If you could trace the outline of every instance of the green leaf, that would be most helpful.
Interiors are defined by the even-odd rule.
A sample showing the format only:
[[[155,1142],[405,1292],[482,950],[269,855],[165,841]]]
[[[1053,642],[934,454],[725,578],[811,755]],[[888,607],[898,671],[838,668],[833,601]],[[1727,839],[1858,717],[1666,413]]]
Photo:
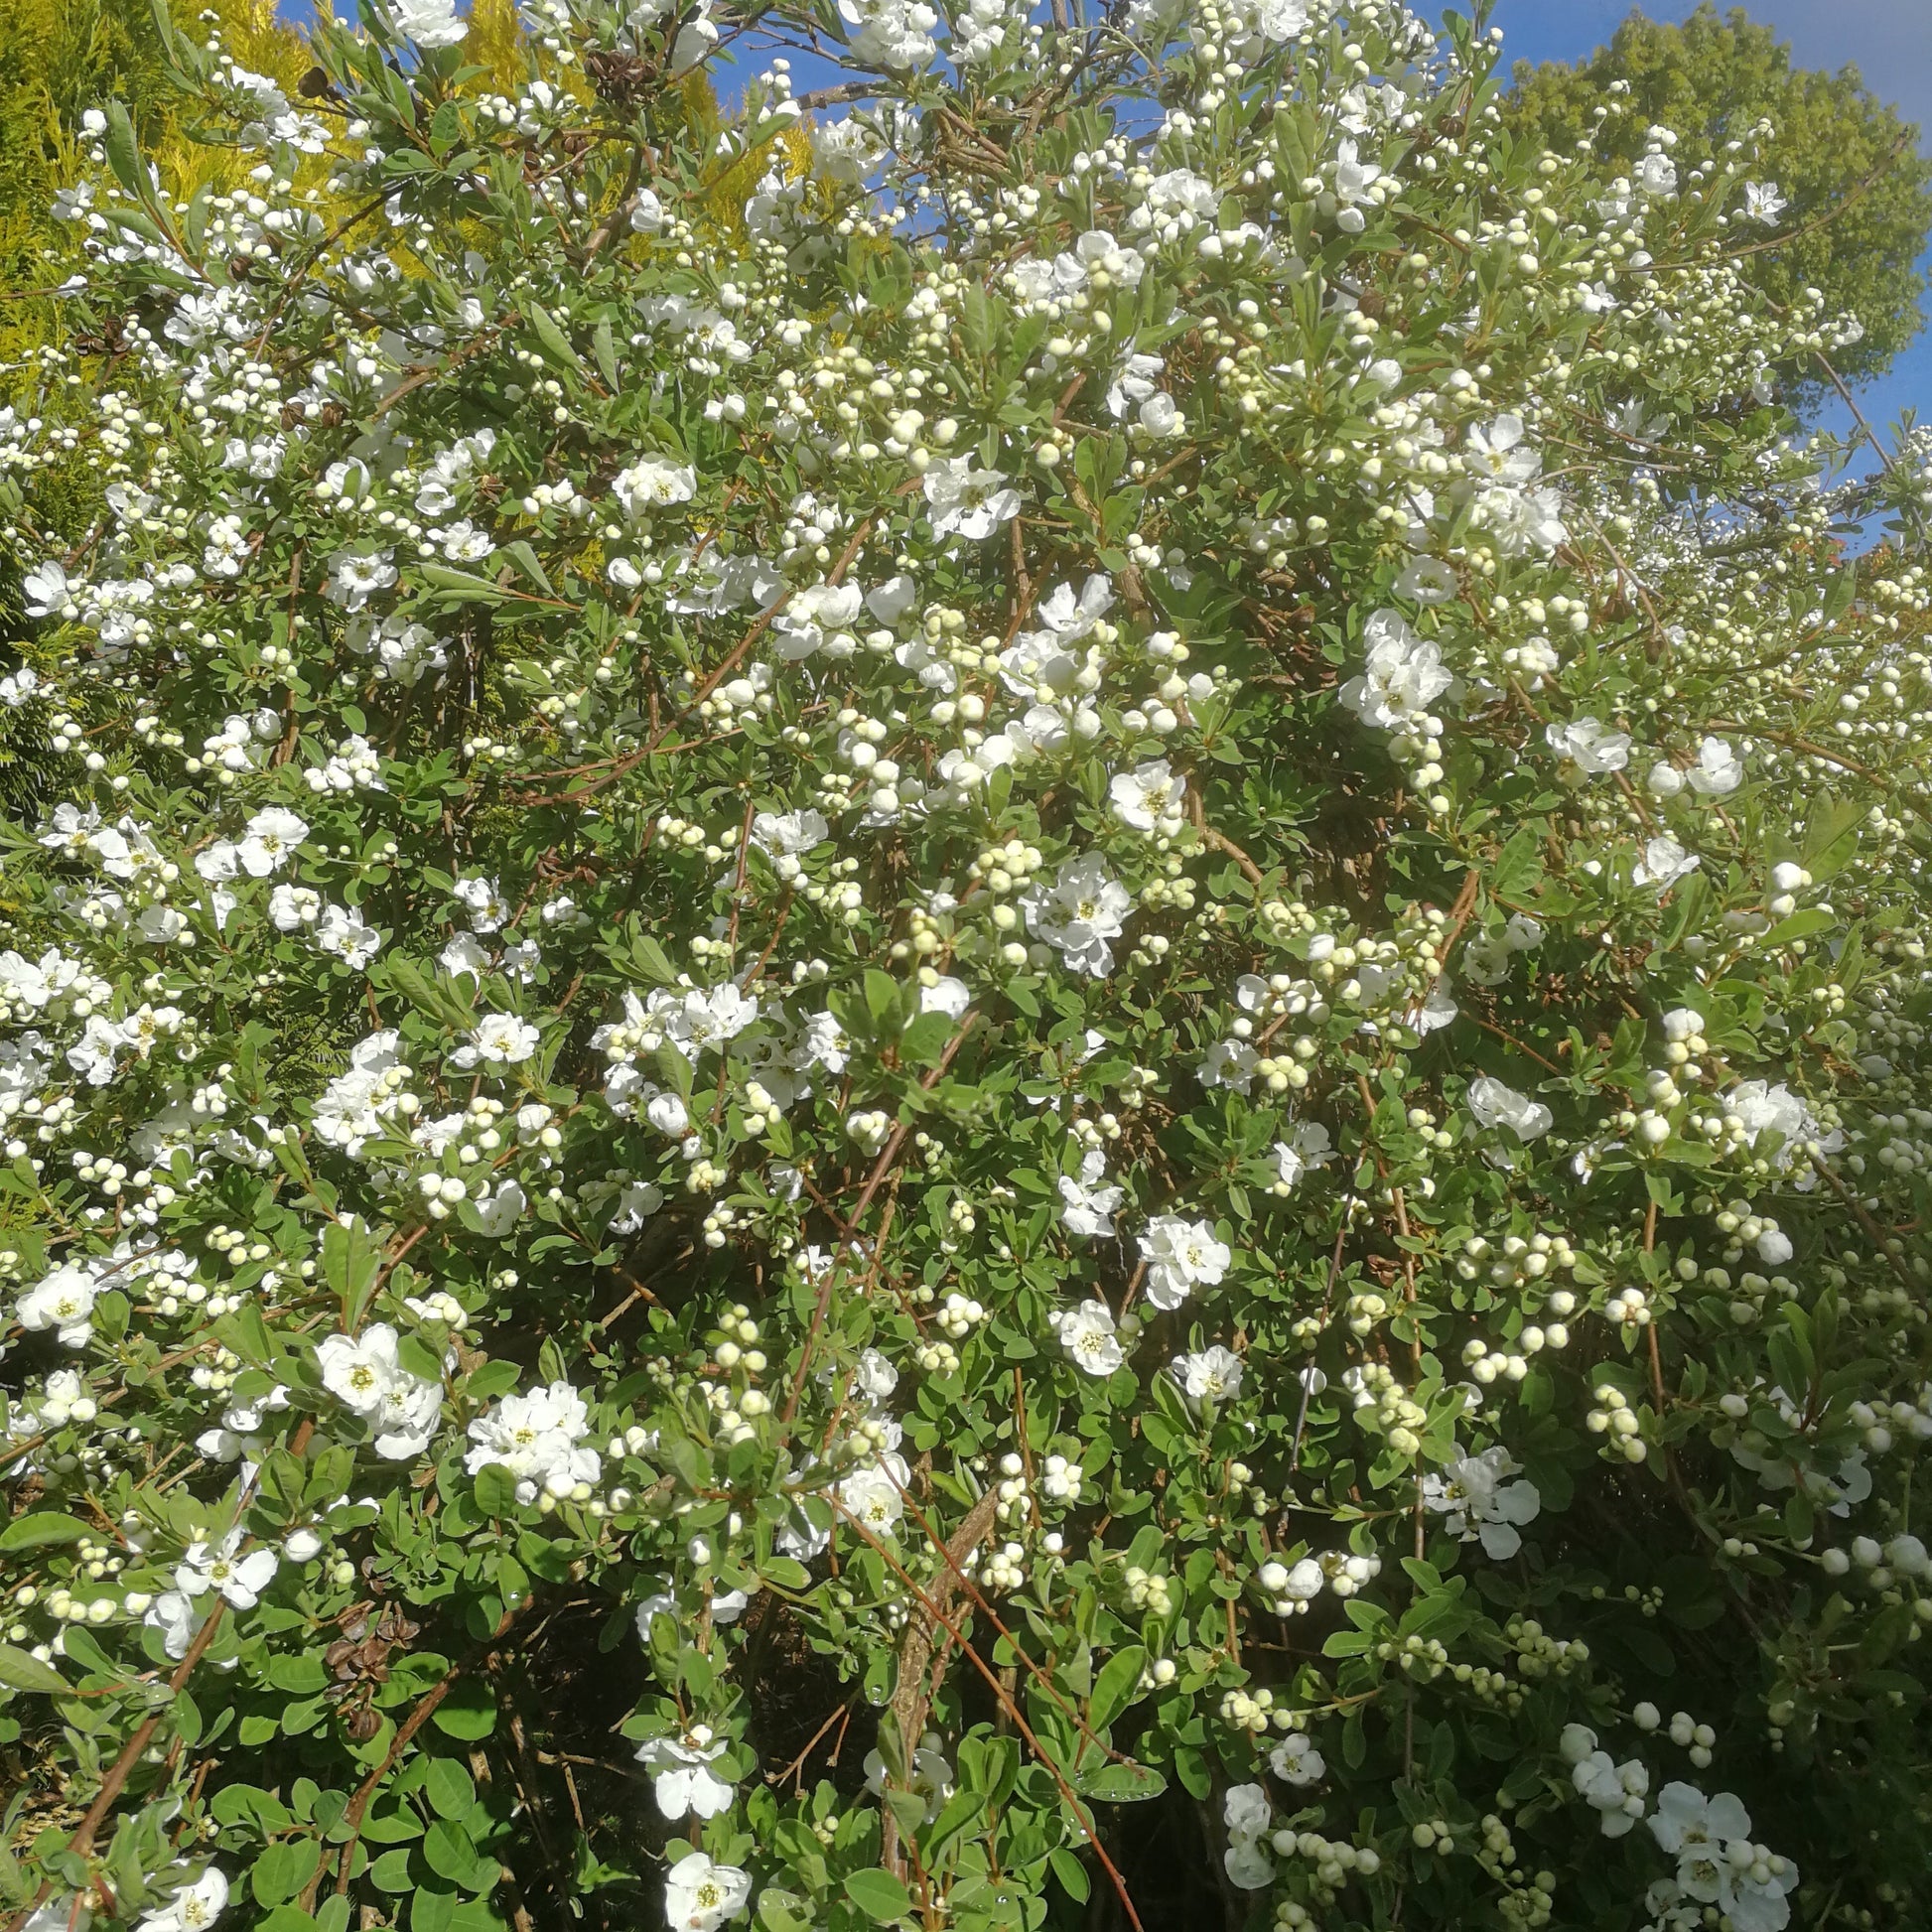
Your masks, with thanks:
[[[299,1893],[319,1866],[322,1851],[321,1843],[312,1837],[275,1842],[266,1848],[257,1860],[250,1873],[250,1889],[256,1901],[264,1905],[279,1905]]]
[[[494,1864],[479,1856],[467,1833],[459,1825],[440,1819],[430,1825],[423,1842],[423,1855],[432,1870],[473,1892],[487,1890],[495,1882],[497,1874]]]
[[[1147,1652],[1140,1645],[1130,1645],[1115,1653],[1101,1669],[1095,1681],[1087,1722],[1094,1732],[1103,1733],[1117,1716],[1132,1703],[1139,1691],[1141,1678],[1147,1667]]]
[[[426,1781],[427,1794],[434,1810],[445,1820],[460,1821],[475,1808],[477,1796],[474,1778],[466,1766],[454,1758],[438,1757],[431,1761]]]
[[[846,1896],[877,1924],[892,1924],[907,1916],[911,1908],[910,1894],[903,1882],[887,1871],[874,1869],[857,1871],[847,1876],[843,1883]]]
[[[254,1932],[316,1932],[319,1920],[301,1909],[298,1905],[279,1904],[255,1921]]]
[[[1106,1762],[1091,1771],[1078,1774],[1073,1781],[1080,1795],[1108,1802],[1139,1802],[1159,1796],[1166,1788],[1166,1779],[1158,1771],[1137,1763]]]
[[[490,1401],[513,1390],[520,1379],[521,1370],[515,1362],[504,1360],[492,1360],[484,1363],[470,1373],[462,1384],[463,1393],[470,1399],[480,1402]]]
[[[358,1330],[381,1266],[382,1254],[366,1222],[353,1216],[330,1223],[322,1234],[321,1256],[324,1279],[341,1304],[345,1330],[352,1335]]]
[[[454,1895],[423,1888],[415,1891],[410,1902],[410,1932],[449,1932],[458,1902]]]
[[[923,1067],[937,1064],[955,1032],[955,1024],[949,1016],[941,1012],[928,1012],[915,1017],[899,1038],[899,1053],[902,1064]]]
[[[151,185],[132,123],[125,107],[116,99],[105,102],[107,125],[104,146],[110,167],[121,186],[128,194],[145,203],[151,199]]]
[[[69,1544],[95,1534],[87,1524],[74,1517],[56,1510],[38,1510],[17,1518],[0,1531],[0,1552],[12,1552],[31,1548]]]
[[[488,579],[445,565],[422,563],[414,567],[417,575],[433,589],[458,596],[467,601],[491,606],[498,606],[509,600],[509,593]]]
[[[69,1687],[65,1679],[49,1665],[13,1645],[0,1643],[0,1683],[17,1691],[50,1694],[66,1693]]]
[[[875,968],[867,968],[863,978],[864,998],[876,1029],[884,1035],[890,1031],[890,1024],[898,1006],[899,990],[896,982],[887,974]]]
[[[1092,1887],[1090,1876],[1084,1864],[1070,1852],[1063,1848],[1055,1848],[1048,1854],[1048,1862],[1055,1877],[1061,1886],[1076,1903],[1085,1903]]]
[[[497,1720],[496,1704],[487,1687],[472,1679],[460,1679],[434,1712],[433,1723],[445,1733],[464,1741],[473,1742],[493,1734]]]
[[[593,333],[592,345],[598,366],[608,386],[616,390],[620,381],[619,369],[613,333],[608,319],[600,319]]]
[[[371,1883],[381,1890],[398,1893],[410,1890],[414,1883],[410,1873],[411,1850],[408,1846],[399,1846],[382,1853],[370,1864],[367,1875]]]
[[[527,578],[538,586],[545,595],[555,596],[555,591],[534,550],[526,540],[518,539],[502,546],[502,553],[514,560]]]
[[[542,305],[532,302],[527,307],[528,319],[546,354],[555,364],[574,371],[582,369],[581,358],[555,320]]]
[[[489,1463],[479,1470],[475,1480],[475,1497],[478,1507],[487,1516],[502,1517],[515,1514],[519,1508],[516,1498],[516,1479],[501,1463]]]

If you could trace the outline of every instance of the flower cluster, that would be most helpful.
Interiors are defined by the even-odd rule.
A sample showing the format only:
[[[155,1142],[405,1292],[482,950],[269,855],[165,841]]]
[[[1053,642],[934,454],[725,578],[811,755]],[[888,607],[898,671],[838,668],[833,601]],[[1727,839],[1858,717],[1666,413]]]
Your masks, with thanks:
[[[1245,1893],[1273,1926],[1904,1924],[1932,1778],[1912,1726],[1926,1688],[1932,1032],[1922,877],[1932,765],[1923,436],[1873,484],[1839,485],[1776,401],[1781,372],[1830,362],[1843,330],[1811,297],[1770,312],[1736,256],[1785,232],[1754,132],[1538,153],[1501,135],[1494,41],[1382,0],[1136,0],[1123,10],[881,0],[745,10],[531,0],[512,50],[449,0],[371,0],[356,27],[321,18],[299,73],[255,76],[209,32],[157,31],[199,112],[192,165],[150,157],[112,102],[82,123],[44,350],[0,373],[0,563],[26,614],[0,679],[10,769],[0,827],[0,1395],[12,1520],[0,1539],[0,1737],[38,1794],[0,1871],[10,1931],[390,1919],[443,1930],[590,1916],[682,1928],[1007,1924]],[[838,85],[793,93],[798,46],[839,62]],[[700,70],[729,40],[739,90],[721,106]]]

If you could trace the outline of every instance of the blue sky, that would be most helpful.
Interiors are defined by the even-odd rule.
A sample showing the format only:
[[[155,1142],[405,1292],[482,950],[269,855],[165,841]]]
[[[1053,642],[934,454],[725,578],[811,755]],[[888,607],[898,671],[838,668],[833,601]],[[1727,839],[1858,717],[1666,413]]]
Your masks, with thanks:
[[[1921,128],[1921,151],[1932,155],[1932,0],[1745,0],[1743,12],[1775,28],[1791,45],[1795,66],[1831,69],[1856,66],[1866,85]],[[1629,9],[1629,0],[1497,0],[1490,22],[1504,31],[1506,58],[1575,61],[1608,40]],[[1932,330],[1899,356],[1886,376],[1863,387],[1859,405],[1879,430],[1909,406],[1932,420]],[[1642,10],[1655,20],[1678,22],[1693,12],[1697,0],[1647,0]],[[1823,419],[1828,428],[1850,430],[1850,416],[1836,408]]]
[[[1833,69],[1856,65],[1867,85],[1921,128],[1921,150],[1932,155],[1932,0],[1742,0],[1745,13],[1772,26],[1792,45],[1794,62],[1801,67]],[[1489,19],[1503,30],[1505,59],[1578,61],[1610,38],[1632,0],[1496,0]],[[1865,413],[1880,429],[1910,405],[1932,420],[1932,330],[1899,356],[1887,376],[1866,386],[1859,398]],[[1642,10],[1657,20],[1680,22],[1693,11],[1697,0],[1644,0]],[[283,11],[292,17],[308,15],[312,0],[283,0]],[[1849,431],[1850,419],[1841,408],[1825,417],[1826,426]],[[1472,11],[1472,0],[1456,0],[1460,11]],[[1719,0],[1726,12],[1734,0]]]

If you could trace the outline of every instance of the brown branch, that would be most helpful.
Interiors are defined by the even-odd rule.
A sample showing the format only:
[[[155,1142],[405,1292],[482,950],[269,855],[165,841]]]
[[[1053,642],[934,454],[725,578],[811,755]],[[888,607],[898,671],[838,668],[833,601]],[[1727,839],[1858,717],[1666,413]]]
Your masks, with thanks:
[[[908,1765],[922,1735],[930,1700],[925,1676],[934,1648],[934,1620],[915,1616],[909,1619],[899,1647],[896,1688],[889,1709],[896,1719]],[[934,1589],[936,1604],[949,1608],[964,1562],[984,1540],[994,1524],[998,1503],[997,1487],[987,1489],[943,1549],[949,1575]],[[889,1806],[884,1808],[881,1863],[889,1869],[901,1874],[897,1817]]]
[[[832,1290],[846,1261],[857,1229],[882,1184],[897,1161],[906,1138],[909,1122],[902,1120],[896,1125],[863,1187],[846,1226],[847,1233],[839,1252],[821,1278],[813,1315],[800,1353],[799,1366],[780,1415],[780,1424],[788,1426],[796,1414],[817,1342],[828,1311]],[[974,1027],[976,1016],[969,1012],[936,1065],[921,1079],[921,1090],[930,1091],[944,1074]]]
[[[364,1818],[375,1793],[407,1745],[422,1728],[468,1667],[460,1662],[424,1695],[396,1730],[382,1762],[359,1784],[344,1814],[350,1833],[344,1845],[335,1887],[335,1896],[345,1895],[351,1876],[352,1862]],[[505,1609],[489,1639],[495,1643],[535,1597],[529,1597]]]
[[[146,1750],[167,1712],[166,1706],[150,1714],[132,1734],[103,1780],[99,1791],[69,1843],[68,1853],[84,1858],[90,1851],[96,1834],[121,1793],[132,1770]],[[212,1642],[227,1606],[219,1596],[168,1683],[171,1694],[180,1691]],[[9,1920],[5,1932],[18,1932],[52,1892],[53,1880],[45,1878],[33,1899]]]
[[[1146,1932],[1121,1873],[1102,1843],[1094,1816],[1085,1809],[1058,1764],[1043,1746],[1025,1716],[993,1670],[965,1640],[960,1630],[916,1584],[894,1550],[871,1532],[833,1496],[828,1498],[839,1515],[879,1554],[934,1621],[945,1630],[989,1686],[1002,1712],[1010,1719],[1053,1780],[1108,1876],[1135,1932]]]

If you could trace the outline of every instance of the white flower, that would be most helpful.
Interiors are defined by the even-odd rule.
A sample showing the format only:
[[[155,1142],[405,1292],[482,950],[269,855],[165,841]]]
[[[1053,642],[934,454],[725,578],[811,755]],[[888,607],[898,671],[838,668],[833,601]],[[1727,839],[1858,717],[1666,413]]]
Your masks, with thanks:
[[[341,958],[351,967],[360,968],[367,965],[381,945],[381,934],[365,924],[358,910],[328,903],[323,908],[315,926],[315,942],[319,950]]]
[[[1799,1869],[1791,1861],[1768,1854],[1762,1846],[1742,1846],[1734,1842],[1725,1848],[1731,1865],[1728,1916],[1734,1932],[1779,1932],[1790,1923],[1789,1893],[1799,1884]]]
[[[1662,1850],[1686,1863],[1706,1856],[1727,1840],[1749,1840],[1750,1814],[1733,1794],[1722,1793],[1714,1800],[1687,1783],[1673,1781],[1662,1788],[1655,1811],[1648,1821],[1651,1833]]]
[[[1600,1833],[1607,1838],[1625,1837],[1643,1815],[1649,1780],[1647,1768],[1635,1758],[1617,1766],[1606,1751],[1592,1750],[1573,1763],[1572,1779],[1575,1790],[1599,1812]]]
[[[1196,1285],[1214,1286],[1223,1279],[1232,1251],[1217,1239],[1208,1221],[1190,1222],[1173,1215],[1154,1216],[1139,1244],[1147,1265],[1146,1290],[1149,1303],[1165,1311],[1178,1307]]]
[[[1525,442],[1525,423],[1514,413],[1503,413],[1487,425],[1471,428],[1464,442],[1464,469],[1499,484],[1518,485],[1531,482],[1541,471],[1541,458],[1534,446]]]
[[[954,1793],[954,1767],[944,1754],[943,1741],[936,1732],[926,1730],[912,1756],[910,1790],[924,1801],[924,1822],[929,1824],[937,1818]],[[867,1789],[882,1797],[887,1787],[887,1767],[883,1754],[876,1750],[868,1753],[864,1761]]]
[[[1237,1398],[1242,1386],[1244,1370],[1241,1358],[1225,1347],[1215,1344],[1201,1351],[1176,1355],[1170,1364],[1170,1370],[1192,1409],[1205,1400],[1220,1404]]]
[[[190,1544],[174,1575],[175,1587],[192,1598],[215,1590],[236,1610],[252,1608],[277,1572],[279,1561],[273,1550],[259,1549],[243,1556],[238,1553],[244,1532],[236,1525],[217,1547],[202,1540]]]
[[[1357,143],[1352,139],[1344,139],[1338,143],[1333,175],[1334,191],[1337,200],[1345,206],[1351,207],[1370,201],[1370,190],[1384,173],[1380,165],[1360,160]]]
[[[538,1027],[514,1015],[490,1014],[483,1017],[470,1035],[470,1043],[456,1049],[449,1057],[451,1066],[469,1068],[482,1064],[496,1066],[520,1063],[527,1060],[536,1052],[541,1036]]]
[[[1674,884],[1699,868],[1701,860],[1696,856],[1689,854],[1681,843],[1668,835],[1659,835],[1646,842],[1642,859],[1632,870],[1632,884],[1639,886],[1650,885],[1656,887],[1660,896]]]
[[[1232,1839],[1223,1854],[1223,1865],[1229,1879],[1237,1888],[1253,1891],[1266,1889],[1273,1881],[1276,1868],[1257,1839]]]
[[[1620,771],[1627,764],[1631,740],[1628,735],[1610,731],[1594,716],[1587,715],[1563,724],[1552,724],[1546,728],[1546,741],[1560,756],[1573,761],[1586,773],[1593,774]]]
[[[1099,1300],[1087,1300],[1074,1310],[1057,1314],[1055,1323],[1061,1345],[1079,1368],[1094,1376],[1108,1375],[1121,1366],[1125,1358],[1117,1337],[1117,1324],[1111,1310]]]
[[[922,986],[920,992],[920,1014],[939,1012],[956,1023],[963,1018],[971,1002],[971,991],[965,982],[950,976],[938,976],[930,986]]]
[[[1225,1826],[1231,1838],[1255,1839],[1268,1829],[1272,1813],[1265,1787],[1256,1782],[1230,1786],[1225,1794],[1223,1810]]]
[[[579,1393],[567,1382],[557,1381],[526,1394],[506,1396],[493,1410],[470,1423],[468,1432],[474,1446],[466,1454],[465,1467],[473,1477],[487,1465],[500,1464],[515,1478],[518,1501],[533,1504],[540,1489],[554,1496],[569,1497],[578,1485],[596,1482],[602,1469],[598,1452],[578,1447],[589,1428],[588,1408]]]
[[[935,536],[957,535],[975,541],[985,539],[1000,525],[1020,513],[1020,492],[1007,486],[1007,475],[999,470],[976,469],[972,457],[936,459],[923,474],[922,486]]]
[[[1567,539],[1567,529],[1562,519],[1562,498],[1554,488],[1522,488],[1498,483],[1478,488],[1470,506],[1471,522],[1488,532],[1500,554],[1511,558],[1533,553],[1548,554]]]
[[[1245,1094],[1249,1091],[1254,1073],[1261,1056],[1257,1048],[1244,1039],[1230,1038],[1218,1042],[1210,1048],[1196,1070],[1196,1077],[1204,1087],[1220,1085]]]
[[[1540,1513],[1541,1495],[1529,1480],[1509,1482],[1504,1479],[1519,1473],[1519,1466],[1501,1445],[1449,1464],[1442,1475],[1431,1473],[1423,1479],[1424,1506],[1444,1514],[1448,1531],[1465,1541],[1479,1539],[1486,1555],[1499,1561],[1515,1556],[1522,1546],[1518,1527],[1533,1520]]]
[[[1550,1130],[1554,1120],[1551,1109],[1485,1074],[1469,1084],[1466,1097],[1470,1111],[1483,1127],[1509,1126],[1520,1142],[1529,1142]]]
[[[387,1323],[375,1323],[354,1338],[340,1334],[329,1336],[317,1344],[317,1359],[322,1385],[347,1407],[361,1415],[372,1415],[387,1397],[402,1373],[399,1365],[397,1332]]]
[[[1797,1866],[1749,1841],[1750,1817],[1738,1798],[1727,1792],[1710,1798],[1687,1783],[1675,1782],[1665,1785],[1648,1825],[1662,1850],[1678,1859],[1677,1882],[1688,1896],[1726,1914],[1734,1932],[1779,1932],[1790,1921],[1788,1894],[1798,1883]]]
[[[1079,1178],[1063,1175],[1058,1179],[1058,1190],[1062,1199],[1061,1222],[1069,1234],[1078,1238],[1111,1237],[1115,1231],[1112,1218],[1123,1197],[1123,1190],[1119,1185],[1098,1186],[1105,1172],[1105,1158],[1097,1149],[1084,1154]]]
[[[58,1269],[21,1297],[14,1311],[23,1328],[33,1332],[55,1327],[64,1346],[76,1348],[84,1346],[92,1334],[90,1317],[99,1287],[93,1275],[78,1267],[69,1264]]]
[[[1746,218],[1768,225],[1775,225],[1779,215],[1788,205],[1788,201],[1776,184],[1762,184],[1746,181],[1742,186],[1744,202],[1743,211]]]
[[[620,1234],[635,1234],[642,1226],[644,1221],[661,1208],[665,1197],[661,1188],[649,1181],[634,1181],[624,1185],[620,1191],[616,1211],[608,1223],[610,1231]]]
[[[1272,1813],[1265,1787],[1252,1783],[1230,1786],[1224,1797],[1223,1816],[1229,1842],[1222,1861],[1230,1881],[1242,1890],[1264,1889],[1274,1878],[1275,1868],[1260,1844],[1270,1825]]]
[[[635,1628],[641,1641],[649,1644],[653,1619],[660,1614],[676,1620],[680,1615],[680,1606],[674,1593],[662,1588],[656,1588],[649,1591],[636,1602],[633,1613]]]
[[[202,1932],[224,1910],[229,1894],[228,1881],[219,1870],[209,1865],[196,1878],[179,1886],[167,1903],[148,1912],[138,1921],[137,1932]]]
[[[1077,641],[1089,635],[1114,604],[1114,588],[1105,573],[1089,573],[1077,593],[1070,582],[1059,584],[1040,601],[1035,614],[1040,625],[1063,642]]]
[[[683,1858],[668,1873],[665,1888],[665,1913],[670,1932],[715,1932],[719,1926],[742,1915],[751,1893],[750,1874],[737,1867],[715,1863],[707,1855],[696,1851]]]
[[[837,1494],[840,1505],[860,1526],[875,1536],[890,1535],[903,1515],[904,1503],[901,1484],[882,1463],[874,1462],[862,1466],[838,1482]]]
[[[1708,796],[1723,796],[1734,790],[1743,782],[1743,765],[1727,742],[1722,738],[1706,737],[1702,742],[1698,763],[1684,774],[1693,790]]]
[[[22,585],[25,615],[31,618],[42,618],[64,614],[70,596],[70,587],[64,568],[58,561],[46,560],[25,575]]]
[[[326,594],[330,600],[351,614],[361,611],[375,593],[395,584],[398,574],[386,551],[370,555],[343,551],[333,559]]]
[[[937,51],[931,31],[938,23],[938,13],[918,0],[841,0],[839,13],[853,29],[849,45],[857,62],[897,73],[925,68]]]
[[[849,657],[857,650],[857,638],[850,627],[858,622],[864,604],[863,592],[856,584],[823,584],[799,590],[771,622],[777,656],[787,661],[802,661],[823,647],[834,657]]]
[[[261,878],[271,875],[291,858],[310,830],[309,824],[287,808],[269,807],[255,813],[247,822],[243,838],[235,849],[240,866],[252,877]]]
[[[458,879],[452,889],[452,894],[468,910],[473,931],[485,934],[497,931],[510,915],[511,907],[501,896],[494,882],[483,877]]]
[[[612,492],[629,517],[635,518],[645,514],[651,509],[691,501],[696,491],[696,472],[690,465],[675,465],[658,458],[646,457],[620,472],[611,484]]]
[[[1385,609],[1373,613],[1363,627],[1367,653],[1363,674],[1345,681],[1338,694],[1341,703],[1358,714],[1364,724],[1390,731],[1408,729],[1451,683],[1451,674],[1442,664],[1439,646],[1420,637],[1396,611]]]
[[[373,1323],[354,1338],[339,1334],[325,1338],[316,1349],[323,1384],[346,1406],[368,1421],[376,1453],[389,1460],[408,1460],[423,1452],[441,1421],[442,1383],[412,1373],[401,1366],[397,1331],[387,1323]]]
[[[73,1893],[55,1895],[35,1909],[24,1921],[20,1932],[89,1932],[93,1915],[92,1907]]]
[[[397,33],[427,50],[447,48],[460,44],[467,35],[468,21],[456,13],[455,0],[385,0],[390,19]]]
[[[389,1460],[413,1460],[424,1452],[441,1422],[443,1390],[440,1383],[404,1373],[374,1416],[372,1446],[379,1456]]]
[[[1279,1184],[1284,1189],[1294,1188],[1310,1169],[1320,1167],[1334,1157],[1328,1130],[1321,1123],[1305,1121],[1296,1124],[1287,1141],[1276,1143],[1273,1150],[1277,1166]]]
[[[1456,596],[1457,584],[1451,568],[1442,560],[1428,555],[1417,555],[1410,559],[1392,587],[1396,595],[1425,606],[1441,605]]]
[[[691,991],[664,1013],[663,1034],[689,1059],[695,1061],[708,1045],[722,1046],[752,1025],[758,1017],[758,1001],[730,982],[706,991]]]
[[[267,909],[271,921],[281,932],[293,931],[318,920],[322,907],[321,896],[308,888],[292,887],[283,883],[272,890]]]
[[[706,1818],[715,1817],[730,1807],[736,1792],[733,1784],[709,1768],[728,1748],[728,1741],[714,1738],[709,1726],[698,1723],[681,1735],[668,1735],[644,1740],[635,1751],[635,1759],[653,1772],[653,1794],[661,1815],[674,1822],[689,1813]]]
[[[1294,1786],[1305,1786],[1319,1781],[1325,1774],[1325,1760],[1306,1733],[1292,1732],[1280,1742],[1270,1754],[1270,1766],[1277,1777]]]
[[[1104,978],[1115,961],[1108,941],[1118,936],[1133,904],[1132,894],[1106,874],[1104,862],[1095,852],[1064,862],[1050,884],[1037,880],[1021,897],[1030,927],[1036,935],[1060,951],[1067,971]]]
[[[1174,773],[1167,759],[1145,761],[1130,772],[1118,772],[1111,778],[1109,798],[1112,811],[1126,826],[1149,833],[1158,829],[1171,838],[1179,830],[1186,787],[1186,779]]]
[[[1648,196],[1668,196],[1675,191],[1678,179],[1676,167],[1665,154],[1653,152],[1645,155],[1635,166],[1632,173],[1636,187]]]
[[[1802,1161],[1814,1144],[1822,1152],[1835,1152],[1845,1144],[1842,1130],[1835,1129],[1828,1135],[1806,1104],[1783,1083],[1769,1084],[1760,1079],[1737,1083],[1724,1098],[1725,1113],[1735,1117],[1753,1145],[1766,1131],[1774,1131],[1783,1138],[1774,1163],[1781,1172]]]
[[[143,1615],[143,1624],[161,1631],[164,1650],[170,1658],[178,1661],[185,1657],[192,1642],[210,1612],[190,1595],[180,1590],[168,1590],[158,1594]]]
[[[754,844],[766,851],[790,857],[812,849],[826,840],[830,834],[830,827],[823,814],[814,809],[806,808],[781,814],[760,812],[754,817],[752,837]]]
[[[398,1052],[399,1035],[389,1029],[367,1036],[351,1050],[349,1068],[328,1085],[315,1107],[313,1121],[318,1137],[354,1155],[359,1152],[364,1141],[378,1133],[392,1112],[399,1086],[394,1076],[401,1070]]]

